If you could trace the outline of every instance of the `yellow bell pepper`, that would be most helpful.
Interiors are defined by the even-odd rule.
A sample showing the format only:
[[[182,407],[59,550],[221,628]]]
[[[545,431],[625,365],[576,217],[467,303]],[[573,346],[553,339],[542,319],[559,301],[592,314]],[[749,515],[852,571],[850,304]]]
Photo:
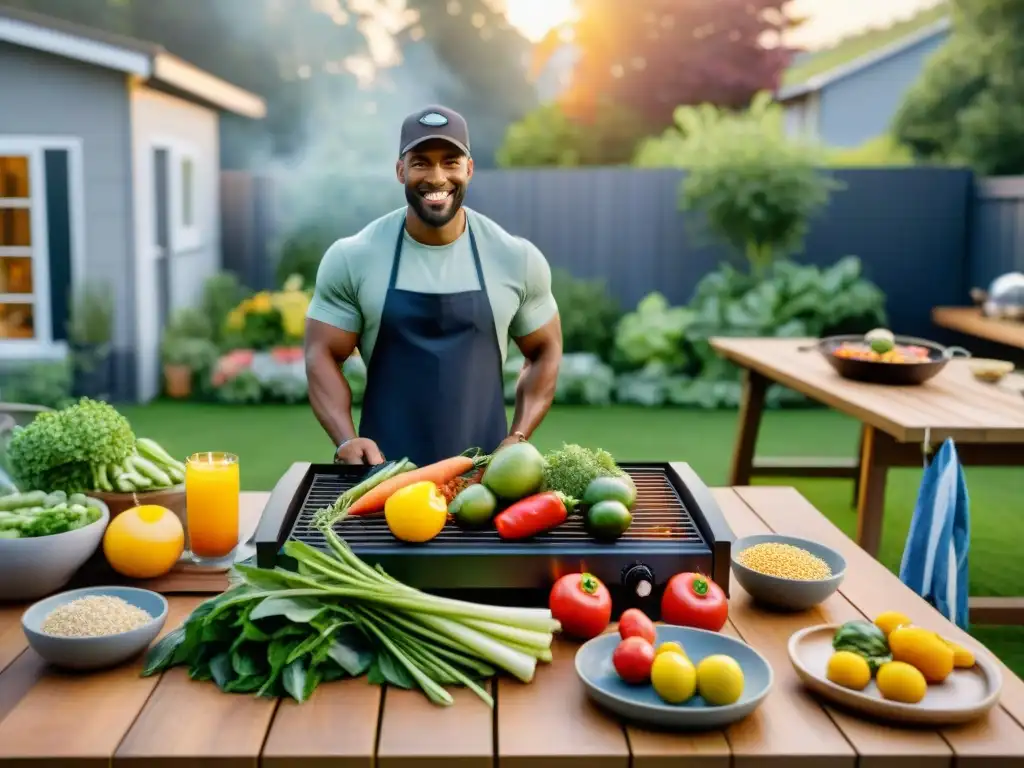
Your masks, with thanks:
[[[430,481],[422,481],[407,486],[398,490],[386,500],[384,508],[386,522],[394,536],[403,541],[420,543],[431,540],[441,532],[447,520],[447,502],[436,484]]]

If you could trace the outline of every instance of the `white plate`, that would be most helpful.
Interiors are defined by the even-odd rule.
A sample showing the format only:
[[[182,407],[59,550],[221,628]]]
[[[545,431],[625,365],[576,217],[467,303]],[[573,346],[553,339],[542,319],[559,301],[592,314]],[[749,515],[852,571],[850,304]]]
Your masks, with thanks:
[[[974,654],[976,664],[968,669],[955,669],[942,684],[929,684],[925,697],[917,705],[883,699],[873,679],[862,692],[839,686],[826,678],[827,663],[833,652],[832,640],[840,625],[831,624],[813,626],[794,633],[788,643],[789,657],[798,675],[808,688],[830,701],[875,718],[896,722],[939,725],[961,723],[976,719],[992,708],[998,701],[1002,685],[1002,676],[998,666],[986,653],[975,646],[963,646]]]

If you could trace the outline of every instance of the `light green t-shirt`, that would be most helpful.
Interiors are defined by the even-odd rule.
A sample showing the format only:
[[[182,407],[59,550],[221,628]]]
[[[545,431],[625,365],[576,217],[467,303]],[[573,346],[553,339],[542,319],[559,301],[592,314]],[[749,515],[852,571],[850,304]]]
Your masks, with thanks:
[[[405,207],[372,222],[357,234],[338,240],[328,248],[318,268],[315,291],[308,310],[308,317],[360,335],[358,347],[363,358],[369,362],[378,332],[391,272],[396,241],[400,229],[405,233],[396,288],[424,293],[453,293],[479,289],[479,283],[473,260],[468,229],[453,243],[443,246],[427,246],[413,239],[404,229]],[[551,269],[540,250],[527,240],[510,234],[489,218],[467,208],[469,220],[476,241],[502,359],[506,359],[509,336],[522,337],[538,329],[555,316],[557,308],[551,289]]]

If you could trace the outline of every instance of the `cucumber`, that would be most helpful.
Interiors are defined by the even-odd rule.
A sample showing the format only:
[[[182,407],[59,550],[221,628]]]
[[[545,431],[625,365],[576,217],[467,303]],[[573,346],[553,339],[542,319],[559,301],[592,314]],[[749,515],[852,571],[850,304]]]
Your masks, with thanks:
[[[48,494],[43,491],[32,491],[12,494],[6,496],[0,497],[0,510],[11,511],[45,504],[47,499]]]
[[[169,487],[174,484],[169,475],[153,462],[137,454],[129,457],[126,462],[130,468],[134,470],[138,474],[151,480],[154,486],[162,488]]]

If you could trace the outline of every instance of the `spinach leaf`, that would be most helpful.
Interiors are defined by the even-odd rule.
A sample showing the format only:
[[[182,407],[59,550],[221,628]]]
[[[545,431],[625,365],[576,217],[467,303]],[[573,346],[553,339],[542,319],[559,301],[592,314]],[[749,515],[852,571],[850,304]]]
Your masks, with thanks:
[[[334,634],[329,645],[328,655],[340,668],[353,677],[358,677],[369,669],[374,660],[375,653],[366,643],[361,641],[361,637],[355,632],[342,630]]]
[[[266,642],[271,639],[269,635],[262,631],[259,627],[255,625],[248,616],[242,626],[242,636],[247,640],[262,642]]]
[[[287,693],[298,702],[304,702],[306,697],[307,676],[305,663],[301,658],[292,662],[285,667],[283,674],[283,685]]]
[[[266,677],[263,675],[248,675],[250,676],[240,677],[233,680],[226,686],[225,691],[233,693],[253,693],[258,691],[266,682]]]
[[[256,675],[261,672],[261,665],[251,654],[240,647],[240,648],[233,651],[230,655],[232,667],[235,673],[240,677]]]
[[[415,685],[415,681],[404,667],[393,656],[390,652],[382,648],[378,653],[368,672],[368,676],[371,682],[378,684],[386,684],[405,689],[410,689]]]
[[[189,677],[194,681],[204,682],[212,679],[212,675],[209,663],[204,660],[193,664],[189,671]]]
[[[186,627],[182,625],[167,634],[148,651],[141,676],[147,677],[160,672],[172,666],[177,649],[185,641],[186,633]]]
[[[234,677],[234,671],[232,668],[231,655],[227,652],[223,652],[214,657],[210,662],[210,670],[214,681],[221,690],[225,691],[227,686]]]
[[[301,623],[307,623],[318,616],[327,607],[313,598],[297,597],[266,597],[255,607],[250,615],[250,620],[274,616],[285,616],[290,622]]]

